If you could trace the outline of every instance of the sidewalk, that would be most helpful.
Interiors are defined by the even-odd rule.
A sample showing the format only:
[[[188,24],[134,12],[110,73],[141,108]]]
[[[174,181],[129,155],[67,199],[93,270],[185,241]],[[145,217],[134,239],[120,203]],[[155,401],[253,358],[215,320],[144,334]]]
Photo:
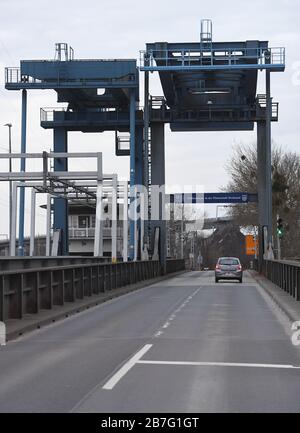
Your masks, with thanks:
[[[300,321],[300,302],[295,300],[294,298],[285,292],[266,278],[255,271],[251,270],[247,271],[255,280],[269,295],[274,301],[288,317],[291,322]]]
[[[60,306],[56,305],[50,310],[42,310],[37,314],[30,314],[26,315],[21,319],[10,319],[5,322],[6,326],[6,341],[12,340],[23,334],[60,320],[64,319],[70,316],[103,303],[112,299],[159,282],[176,276],[186,271],[180,271],[140,282],[133,285],[126,286],[104,292],[98,295],[93,295],[80,300],[76,300],[76,302],[67,302],[63,305]]]

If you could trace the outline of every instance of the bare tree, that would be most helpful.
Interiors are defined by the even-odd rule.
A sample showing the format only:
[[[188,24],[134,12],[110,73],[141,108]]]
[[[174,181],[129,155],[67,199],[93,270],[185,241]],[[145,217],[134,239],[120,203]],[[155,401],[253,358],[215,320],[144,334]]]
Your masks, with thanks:
[[[282,252],[285,257],[300,257],[300,227],[299,223],[300,217],[300,155],[294,152],[286,152],[281,147],[274,145],[272,152],[272,187],[273,209],[273,218],[274,238],[276,235],[276,217],[278,213],[283,220],[284,224],[284,236],[282,240]],[[242,192],[257,193],[257,160],[256,145],[246,145],[240,144],[235,146],[233,155],[226,167],[231,177],[230,183],[223,190],[234,192]],[[258,225],[258,211],[257,204],[251,203],[233,206],[229,212],[233,216],[236,223],[241,226],[245,226]]]

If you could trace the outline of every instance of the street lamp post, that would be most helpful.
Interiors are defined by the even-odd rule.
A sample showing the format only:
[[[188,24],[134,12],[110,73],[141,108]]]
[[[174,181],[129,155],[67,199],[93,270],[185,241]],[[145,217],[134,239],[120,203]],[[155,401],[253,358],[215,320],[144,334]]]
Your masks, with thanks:
[[[9,180],[9,240],[11,240],[12,228],[12,182],[13,181]],[[12,124],[10,123],[6,123],[8,124],[3,125],[8,127],[9,135],[9,144],[8,151],[9,149],[9,154],[11,154],[11,132]],[[9,173],[13,172],[12,171],[12,160],[10,156],[9,161]],[[9,252],[10,256],[11,254],[11,249]]]

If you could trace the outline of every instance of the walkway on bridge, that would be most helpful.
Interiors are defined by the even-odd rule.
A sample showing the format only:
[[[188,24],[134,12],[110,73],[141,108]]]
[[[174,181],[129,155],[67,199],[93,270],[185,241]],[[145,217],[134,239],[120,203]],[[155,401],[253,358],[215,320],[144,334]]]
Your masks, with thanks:
[[[289,324],[265,292],[247,272],[243,284],[228,282],[215,284],[213,271],[186,273],[123,296],[18,339],[0,348],[0,412],[198,412],[291,411],[300,412],[299,385],[300,355],[299,348],[292,345]]]

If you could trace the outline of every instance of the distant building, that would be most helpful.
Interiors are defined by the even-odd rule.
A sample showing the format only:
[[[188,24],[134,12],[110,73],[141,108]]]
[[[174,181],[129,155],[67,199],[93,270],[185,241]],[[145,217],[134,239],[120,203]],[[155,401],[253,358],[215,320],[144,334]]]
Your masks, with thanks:
[[[95,208],[91,202],[90,206],[85,203],[84,205],[69,203],[69,251],[70,255],[89,256],[93,255],[94,251],[95,221]],[[107,204],[104,206],[103,239],[103,257],[111,257],[111,208]],[[123,248],[123,206],[117,206],[117,257],[121,259]],[[44,256],[46,249],[46,236],[35,236],[35,246],[34,255],[39,256]],[[0,241],[0,256],[9,256],[9,242],[7,239]],[[29,255],[29,239],[27,236],[24,241],[24,249],[25,255]]]
[[[94,247],[95,225],[95,208],[85,205],[69,205],[69,252],[73,255],[93,255]],[[111,218],[111,213],[108,205],[104,206],[103,237],[103,255],[107,257],[111,256],[111,227],[112,223]],[[118,207],[117,238],[117,253],[118,257],[122,257],[123,243],[123,231],[122,206]]]

